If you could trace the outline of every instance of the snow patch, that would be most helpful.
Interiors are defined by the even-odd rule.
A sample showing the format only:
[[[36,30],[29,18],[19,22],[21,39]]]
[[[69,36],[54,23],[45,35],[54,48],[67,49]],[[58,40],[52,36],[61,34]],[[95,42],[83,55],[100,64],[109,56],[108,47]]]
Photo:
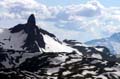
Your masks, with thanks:
[[[51,38],[51,37],[47,35],[43,35],[44,40],[46,45],[44,46],[46,46],[45,49],[46,52],[71,52],[75,50],[76,49],[70,48],[72,47],[66,46],[63,42],[62,44],[54,40],[54,38]]]
[[[103,49],[105,48],[94,48],[98,51],[103,52]]]
[[[95,58],[102,59],[102,56],[100,54],[94,53],[93,53],[91,57]]]

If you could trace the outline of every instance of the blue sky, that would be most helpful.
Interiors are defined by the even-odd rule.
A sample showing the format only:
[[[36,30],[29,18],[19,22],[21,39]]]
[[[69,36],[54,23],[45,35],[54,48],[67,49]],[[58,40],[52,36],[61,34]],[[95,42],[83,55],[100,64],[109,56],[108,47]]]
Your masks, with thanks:
[[[85,3],[91,0],[37,0],[37,1],[47,5],[50,6],[55,6],[59,5],[64,6],[74,4],[78,4]],[[100,2],[101,3],[106,6],[110,7],[111,6],[120,6],[120,0],[99,0]]]
[[[54,33],[58,38],[62,40],[65,39],[74,39],[83,42],[88,41],[93,39],[97,39],[105,37],[109,37],[111,35],[115,33],[120,32],[120,4],[120,0],[2,0],[0,3],[0,27],[2,28],[6,28],[15,26],[17,24],[21,23],[25,23],[30,14],[35,14],[37,21],[37,25],[52,33]]]
[[[89,0],[63,0],[65,1],[61,0],[37,0],[40,2],[49,6],[54,6],[59,5],[63,6],[67,5],[76,4],[84,3]]]

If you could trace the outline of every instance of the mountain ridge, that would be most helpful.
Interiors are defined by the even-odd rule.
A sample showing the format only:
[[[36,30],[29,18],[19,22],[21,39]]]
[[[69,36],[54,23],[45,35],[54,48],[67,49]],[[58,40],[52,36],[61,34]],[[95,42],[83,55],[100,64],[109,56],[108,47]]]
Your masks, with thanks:
[[[108,49],[105,47],[95,46],[97,47],[91,47],[82,43],[78,42],[74,40],[65,40],[64,42],[60,41],[59,40],[55,35],[50,33],[43,29],[38,27],[36,24],[35,18],[33,14],[28,18],[28,20],[26,24],[19,24],[9,29],[3,30],[0,33],[0,79],[89,79],[120,79],[120,72],[119,67],[120,69],[120,64],[115,60],[114,55],[111,55]]]
[[[90,45],[96,46],[97,45],[104,46],[108,48],[112,54],[119,54],[119,51],[120,47],[119,49],[120,45],[120,32],[116,33],[115,33],[109,37],[105,38],[92,40],[87,42],[85,42],[85,44]]]

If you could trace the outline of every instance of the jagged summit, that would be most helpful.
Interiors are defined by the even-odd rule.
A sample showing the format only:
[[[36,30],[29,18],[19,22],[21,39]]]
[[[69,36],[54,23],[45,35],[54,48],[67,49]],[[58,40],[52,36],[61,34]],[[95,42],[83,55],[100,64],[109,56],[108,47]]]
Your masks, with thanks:
[[[36,22],[34,14],[31,14],[28,19],[26,24],[19,24],[15,26],[14,27],[9,29],[11,32],[12,33],[21,32],[19,31],[23,30],[27,33],[29,33],[30,32],[35,30],[33,29],[40,29],[36,26]]]
[[[13,28],[2,30],[4,32],[0,32],[0,79],[89,79],[120,79],[120,64],[117,63],[119,62],[114,61],[110,61],[109,58],[112,59],[114,58],[110,55],[108,50],[104,47],[98,46],[90,47],[74,40],[66,40],[63,42],[59,41],[54,34],[50,33],[47,31],[41,28],[37,27],[36,23],[35,22],[35,18],[33,14],[29,17],[27,24],[19,24],[13,27]]]
[[[36,22],[34,14],[31,14],[29,18],[28,19],[27,24],[30,25],[36,25]]]
[[[66,52],[70,51],[69,52],[73,51],[73,48],[67,46],[63,44],[58,40],[54,34],[50,33],[47,31],[43,29],[38,27],[36,24],[35,18],[33,14],[32,13],[28,19],[26,24],[19,24],[15,26],[14,27],[9,29],[11,35],[15,34],[15,35],[17,36],[13,37],[10,36],[12,41],[14,42],[16,41],[17,43],[19,39],[21,42],[21,43],[17,45],[10,42],[11,45],[12,43],[11,47],[12,45],[12,49],[16,49],[16,46],[18,46],[18,49],[25,50],[33,53],[34,52],[40,52],[42,48],[45,51],[49,51],[50,53],[50,51],[54,52],[52,51],[57,52],[55,51],[59,52],[63,51],[61,52],[68,51]],[[6,46],[7,48],[9,47],[7,46]],[[18,35],[16,35],[17,33]],[[15,41],[14,39],[15,37]]]
[[[25,49],[31,52],[40,52],[40,48],[45,48],[45,44],[44,39],[41,33],[43,32],[40,30],[41,29],[37,27],[36,24],[35,18],[33,14],[32,13],[28,19],[26,24],[19,24],[15,26],[14,27],[9,29],[12,34],[14,33],[15,34],[20,34],[21,36],[24,35],[22,36],[26,35],[27,36],[22,38],[24,38],[22,45],[21,44],[20,48]],[[19,33],[22,32],[22,34]]]

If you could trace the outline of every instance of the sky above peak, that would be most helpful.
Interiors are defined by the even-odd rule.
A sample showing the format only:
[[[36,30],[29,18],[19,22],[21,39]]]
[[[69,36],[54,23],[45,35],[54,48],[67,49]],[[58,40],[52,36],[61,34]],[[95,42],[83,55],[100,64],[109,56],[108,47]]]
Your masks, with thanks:
[[[54,33],[58,38],[62,40],[65,39],[74,39],[83,42],[88,41],[93,39],[97,39],[105,37],[109,37],[111,35],[115,33],[120,32],[120,4],[120,0],[1,0],[0,5],[0,26],[1,28],[5,28],[12,27],[20,23],[25,23],[30,14],[34,14],[37,20],[37,25],[52,33]]]
[[[38,2],[48,5],[48,6],[57,6],[60,5],[60,6],[72,5],[72,4],[81,4],[82,3],[82,4],[90,1],[93,1],[93,0],[37,0]],[[110,7],[110,6],[120,6],[119,2],[120,3],[120,0],[99,0],[100,3],[103,4],[104,6]],[[94,1],[95,1],[95,0]],[[97,0],[96,0],[97,1]]]

